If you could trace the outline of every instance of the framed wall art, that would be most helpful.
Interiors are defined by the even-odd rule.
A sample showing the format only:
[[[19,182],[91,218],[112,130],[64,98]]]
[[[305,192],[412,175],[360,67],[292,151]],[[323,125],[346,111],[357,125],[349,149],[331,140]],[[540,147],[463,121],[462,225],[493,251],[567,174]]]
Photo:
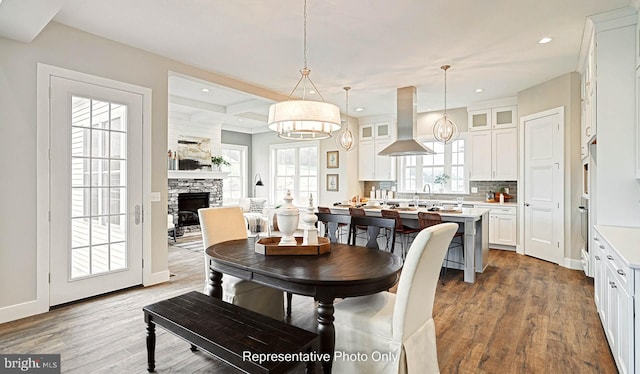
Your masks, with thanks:
[[[327,174],[327,191],[338,191],[339,187],[339,175],[337,174]]]
[[[328,151],[327,154],[327,168],[339,168],[339,152],[337,151]]]

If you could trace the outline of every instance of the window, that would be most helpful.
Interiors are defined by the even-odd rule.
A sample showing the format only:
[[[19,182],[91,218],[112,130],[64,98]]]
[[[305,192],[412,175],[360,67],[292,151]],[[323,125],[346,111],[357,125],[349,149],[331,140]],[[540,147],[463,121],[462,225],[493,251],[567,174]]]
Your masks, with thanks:
[[[399,174],[399,190],[402,192],[408,192],[423,191],[424,185],[429,184],[434,193],[441,186],[434,182],[437,176],[445,174],[449,177],[443,185],[444,192],[461,193],[465,193],[467,188],[467,181],[465,177],[464,164],[464,139],[460,138],[459,139],[447,145],[434,141],[427,141],[422,143],[434,151],[435,155],[413,156],[408,156],[398,157],[401,172]]]
[[[223,205],[238,205],[240,197],[241,198],[247,197],[247,158],[248,148],[247,146],[227,144],[222,144],[222,149],[221,149],[223,158],[232,164],[228,167],[230,172],[223,182]]]
[[[289,189],[294,199],[293,204],[299,206],[304,206],[308,205],[309,193],[313,194],[314,199],[317,203],[318,195],[318,147],[317,143],[303,142],[305,143],[274,145],[271,149],[271,157],[274,186],[271,198],[275,205],[281,204]]]

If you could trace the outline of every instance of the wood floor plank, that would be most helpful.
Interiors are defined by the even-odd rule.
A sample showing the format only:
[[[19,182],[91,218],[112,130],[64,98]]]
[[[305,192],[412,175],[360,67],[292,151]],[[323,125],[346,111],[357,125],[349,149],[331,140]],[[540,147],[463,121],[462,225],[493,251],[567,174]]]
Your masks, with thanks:
[[[444,285],[438,285],[433,313],[436,326],[439,361],[441,373],[617,373],[615,365],[607,344],[593,300],[593,281],[580,272],[508,251],[490,250],[489,267],[472,284],[464,283],[462,271],[449,271]],[[145,327],[142,310],[143,306],[194,290],[202,292],[204,283],[203,253],[171,246],[169,250],[170,271],[175,275],[166,283],[146,288],[139,287],[59,307],[47,313],[0,325],[0,353],[61,353],[63,373],[146,373]],[[191,352],[187,342],[161,329],[157,329],[156,361],[158,373],[235,373],[239,372],[203,352]],[[312,299],[294,295],[291,324],[313,331],[316,325],[315,303]],[[298,367],[294,373],[304,373],[304,367]]]

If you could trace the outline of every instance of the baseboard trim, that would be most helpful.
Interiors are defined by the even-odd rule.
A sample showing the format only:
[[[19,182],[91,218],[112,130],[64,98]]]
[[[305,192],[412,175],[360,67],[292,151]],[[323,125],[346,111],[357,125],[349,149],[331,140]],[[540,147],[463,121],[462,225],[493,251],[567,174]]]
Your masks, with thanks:
[[[562,265],[563,267],[575,270],[583,270],[582,264],[581,260],[572,259],[568,258],[564,258],[564,262]]]
[[[0,308],[0,324],[13,321],[35,315],[48,312],[49,309],[48,305],[45,305],[37,300],[33,300],[22,303],[4,307]]]
[[[170,273],[169,270],[164,270],[164,271],[153,273],[146,274],[143,278],[143,286],[146,286],[145,287],[154,285],[168,281],[169,281],[170,277]]]

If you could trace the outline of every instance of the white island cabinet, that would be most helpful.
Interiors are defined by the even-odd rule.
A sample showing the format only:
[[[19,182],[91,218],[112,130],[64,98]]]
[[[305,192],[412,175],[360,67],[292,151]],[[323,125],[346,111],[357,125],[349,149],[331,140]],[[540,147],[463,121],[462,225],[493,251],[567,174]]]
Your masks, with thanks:
[[[517,243],[517,206],[510,204],[508,205],[493,203],[487,204],[474,204],[474,208],[489,209],[489,243],[492,248],[507,250],[515,250]]]
[[[640,319],[633,314],[640,306],[640,228],[595,225],[592,245],[595,262],[594,283],[595,301],[608,342],[619,372],[623,374],[635,373],[640,359]]]

